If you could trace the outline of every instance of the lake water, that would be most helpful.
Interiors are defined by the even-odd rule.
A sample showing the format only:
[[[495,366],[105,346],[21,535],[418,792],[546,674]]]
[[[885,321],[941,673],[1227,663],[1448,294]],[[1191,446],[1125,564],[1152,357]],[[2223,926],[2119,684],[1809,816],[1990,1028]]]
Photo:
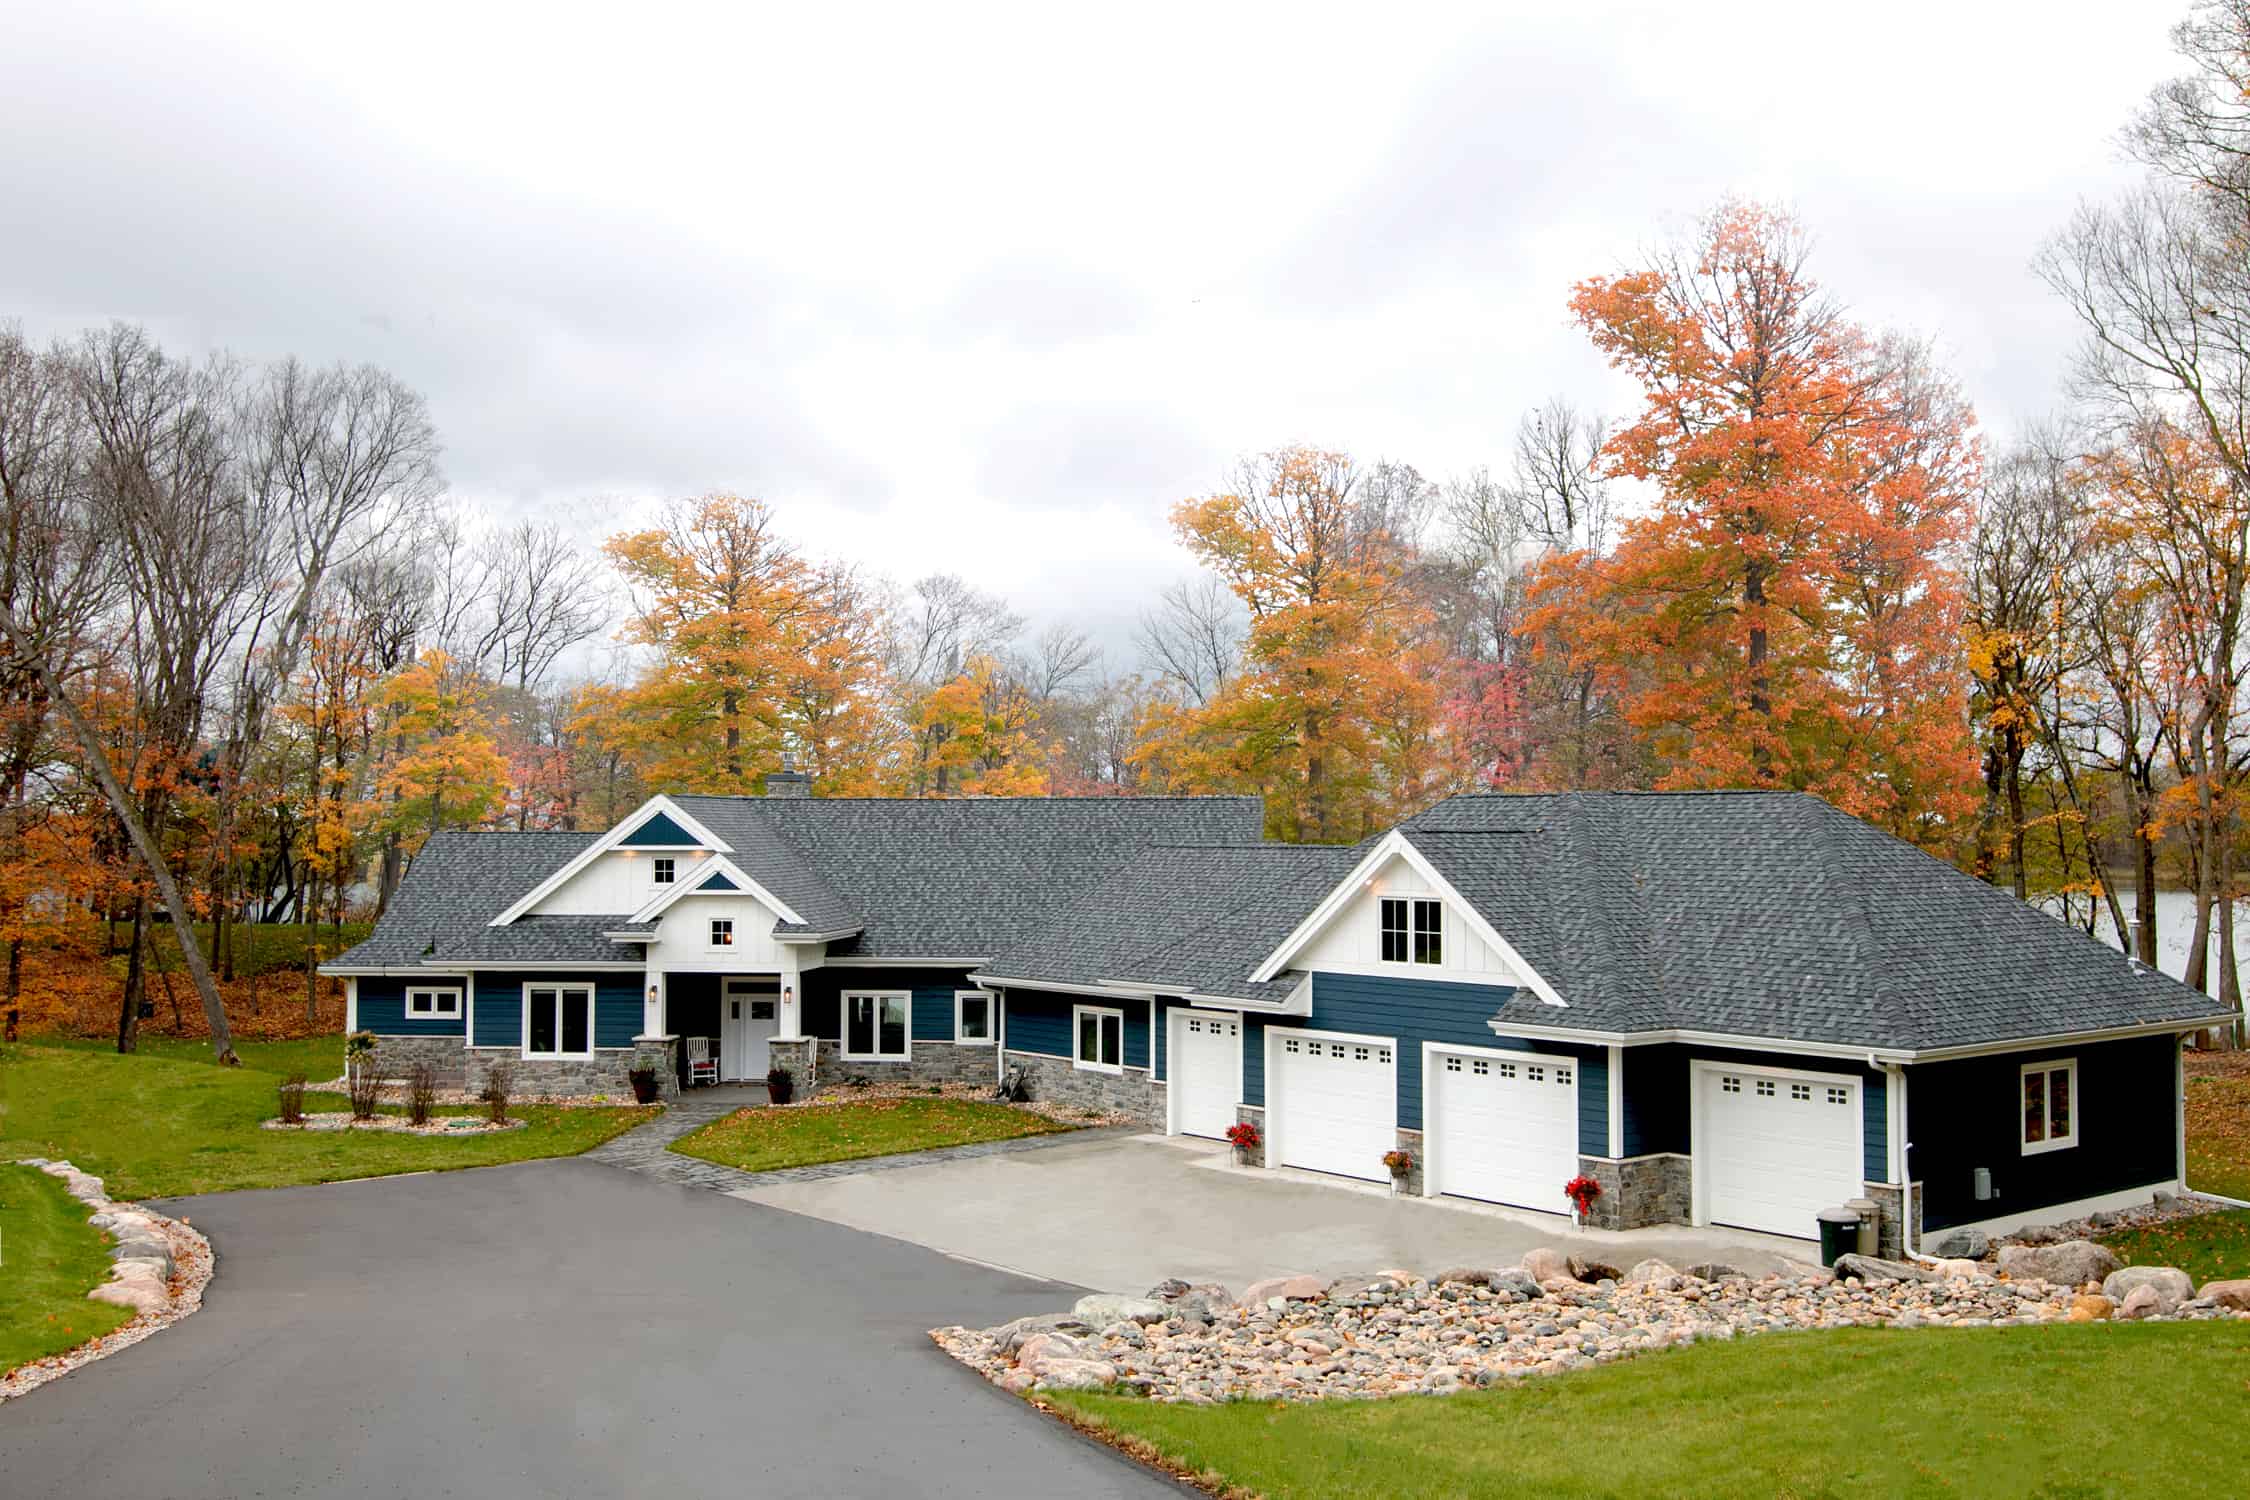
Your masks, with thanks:
[[[2158,932],[2159,968],[2174,978],[2183,977],[2192,945],[2196,899],[2191,891],[2159,889],[2156,899]],[[2238,900],[2235,905],[2236,949],[2238,968],[2250,973],[2250,900]],[[2114,948],[2118,942],[2105,902],[2099,909],[2094,935]],[[2118,893],[2128,924],[2134,919],[2134,896],[2128,888]],[[2219,954],[2215,914],[2209,957],[2214,973]]]

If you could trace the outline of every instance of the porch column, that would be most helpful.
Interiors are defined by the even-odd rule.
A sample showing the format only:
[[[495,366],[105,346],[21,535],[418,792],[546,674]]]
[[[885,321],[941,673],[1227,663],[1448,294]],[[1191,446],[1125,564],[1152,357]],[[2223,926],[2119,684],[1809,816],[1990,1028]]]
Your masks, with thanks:
[[[1614,1044],[1608,1047],[1608,1118],[1607,1122],[1608,1154],[1613,1160],[1620,1160],[1624,1157],[1623,1125],[1624,1093],[1625,1047]]]
[[[644,1005],[644,1022],[640,1038],[651,1039],[666,1036],[666,995],[663,970],[651,968],[645,972]]]
[[[795,952],[785,948],[777,977],[780,991],[779,1014],[779,1031],[775,1040],[800,1040],[803,1035],[801,1027],[801,975],[795,966]]]

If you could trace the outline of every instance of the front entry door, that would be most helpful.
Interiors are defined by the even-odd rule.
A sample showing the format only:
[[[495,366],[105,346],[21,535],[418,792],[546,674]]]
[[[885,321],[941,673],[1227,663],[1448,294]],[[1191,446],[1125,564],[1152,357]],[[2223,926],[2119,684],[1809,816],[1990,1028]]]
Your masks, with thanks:
[[[727,979],[723,987],[721,1010],[721,1077],[730,1081],[755,1081],[764,1079],[771,1066],[769,1041],[779,1030],[778,981],[772,977]]]

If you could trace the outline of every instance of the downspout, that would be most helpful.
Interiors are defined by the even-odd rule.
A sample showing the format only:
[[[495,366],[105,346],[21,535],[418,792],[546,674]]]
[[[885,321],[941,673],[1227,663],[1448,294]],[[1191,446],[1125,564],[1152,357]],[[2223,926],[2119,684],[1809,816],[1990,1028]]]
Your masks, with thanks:
[[[1892,1139],[1892,1158],[1901,1196],[1900,1229],[1901,1255],[1910,1262],[1932,1265],[1934,1258],[1924,1254],[1916,1247],[1914,1198],[1910,1167],[1911,1140],[1908,1086],[1904,1064],[1888,1064],[1883,1069],[1886,1076],[1890,1132]],[[1870,1066],[1875,1061],[1870,1053]]]

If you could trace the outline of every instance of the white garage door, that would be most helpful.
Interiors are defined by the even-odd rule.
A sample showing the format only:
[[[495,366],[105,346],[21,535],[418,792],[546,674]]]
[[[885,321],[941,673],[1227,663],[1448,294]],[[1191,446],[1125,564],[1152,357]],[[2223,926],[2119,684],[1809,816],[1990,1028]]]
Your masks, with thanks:
[[[1860,1082],[1847,1076],[1736,1070],[1707,1065],[1698,1069],[1699,1106],[1695,1164],[1705,1216],[1709,1222],[1803,1238],[1817,1237],[1817,1213],[1863,1195]]]
[[[1236,1109],[1241,1090],[1241,1022],[1238,1016],[1182,1009],[1171,1011],[1168,1060],[1169,1088],[1175,1133],[1219,1138],[1236,1122]]]
[[[1553,1212],[1568,1212],[1570,1204],[1562,1189],[1578,1172],[1577,1063],[1571,1058],[1529,1054],[1501,1058],[1438,1051],[1427,1064],[1426,1131],[1434,1191]]]
[[[1396,1146],[1396,1102],[1393,1045],[1386,1040],[1337,1034],[1316,1035],[1274,1030],[1267,1090],[1272,1141],[1282,1164],[1377,1181],[1389,1179],[1381,1157]]]

